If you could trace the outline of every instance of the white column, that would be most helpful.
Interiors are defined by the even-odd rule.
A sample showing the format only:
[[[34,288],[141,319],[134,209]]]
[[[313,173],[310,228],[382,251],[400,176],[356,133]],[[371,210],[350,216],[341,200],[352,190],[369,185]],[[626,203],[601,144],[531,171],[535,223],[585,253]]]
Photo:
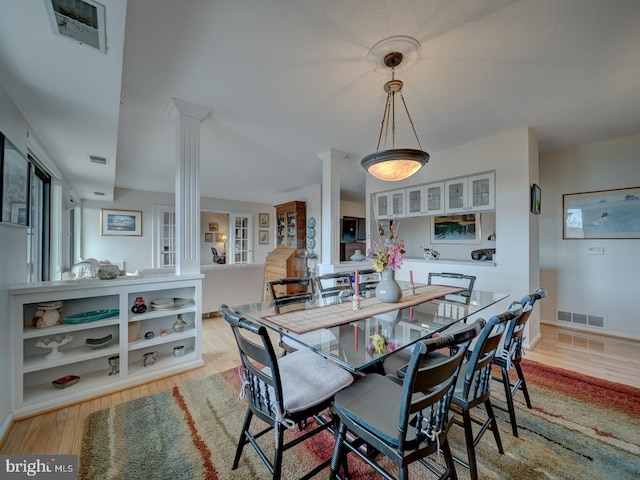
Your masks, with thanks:
[[[321,216],[322,220],[321,237],[322,241],[321,250],[321,260],[318,266],[320,274],[333,271],[333,266],[340,262],[339,252],[340,214],[340,163],[348,154],[334,149],[328,151],[317,156],[322,160],[322,193]]]
[[[200,273],[200,190],[199,186],[200,164],[200,121],[209,114],[210,110],[183,101],[178,99],[172,98],[166,111],[176,120],[176,167],[175,200],[176,222],[176,275]]]

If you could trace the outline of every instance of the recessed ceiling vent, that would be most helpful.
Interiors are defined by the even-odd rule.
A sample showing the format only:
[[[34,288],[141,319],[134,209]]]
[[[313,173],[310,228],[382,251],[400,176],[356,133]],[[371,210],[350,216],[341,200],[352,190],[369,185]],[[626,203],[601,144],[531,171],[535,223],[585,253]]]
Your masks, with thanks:
[[[105,6],[90,0],[46,0],[47,8],[54,33],[99,50],[106,54]]]
[[[93,155],[89,155],[89,159],[91,163],[93,163],[101,165],[106,165],[109,163],[108,162],[107,158]]]

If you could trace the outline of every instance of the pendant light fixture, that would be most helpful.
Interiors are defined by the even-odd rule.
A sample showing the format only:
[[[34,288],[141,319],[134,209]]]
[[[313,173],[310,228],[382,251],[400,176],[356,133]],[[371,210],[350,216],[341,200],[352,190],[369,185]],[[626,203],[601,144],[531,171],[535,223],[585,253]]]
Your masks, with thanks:
[[[419,140],[402,92],[403,82],[395,78],[395,72],[402,64],[406,57],[406,52],[416,57],[419,46],[418,41],[410,37],[396,36],[377,43],[370,51],[367,57],[367,61],[375,66],[379,62],[375,59],[379,57],[383,66],[391,70],[392,79],[384,84],[384,89],[387,95],[376,151],[364,157],[361,161],[361,166],[372,175],[384,181],[397,181],[405,179],[413,175],[428,162],[430,155],[423,150]],[[397,93],[399,95],[410,125],[418,145],[418,149],[395,147],[396,126],[395,115],[395,99]],[[386,148],[389,141],[391,148]],[[382,142],[383,150],[379,150]],[[402,49],[409,49],[403,53]],[[380,57],[381,52],[385,54]],[[386,54],[383,49],[387,49]]]

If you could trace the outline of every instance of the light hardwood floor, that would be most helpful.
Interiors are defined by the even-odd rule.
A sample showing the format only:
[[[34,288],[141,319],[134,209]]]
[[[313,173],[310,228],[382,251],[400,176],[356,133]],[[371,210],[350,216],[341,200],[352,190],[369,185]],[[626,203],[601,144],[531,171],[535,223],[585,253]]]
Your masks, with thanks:
[[[203,355],[205,366],[190,371],[41,414],[16,421],[7,432],[0,448],[0,454],[79,454],[84,421],[88,414],[137,398],[164,390],[232,368],[240,363],[231,330],[221,317],[203,318]],[[640,342],[583,333],[542,324],[542,339],[534,349],[526,352],[526,359],[629,385],[640,388]]]

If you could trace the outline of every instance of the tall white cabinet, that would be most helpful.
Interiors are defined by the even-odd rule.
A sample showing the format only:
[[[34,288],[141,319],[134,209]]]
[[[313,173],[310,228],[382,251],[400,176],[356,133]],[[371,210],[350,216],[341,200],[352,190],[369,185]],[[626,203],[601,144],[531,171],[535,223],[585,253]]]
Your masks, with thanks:
[[[14,415],[19,417],[148,381],[202,365],[201,340],[201,322],[202,274],[174,276],[166,275],[133,278],[123,277],[113,280],[100,280],[60,281],[18,285],[10,289],[12,306],[11,329],[12,342],[13,405]],[[37,329],[33,323],[39,303],[62,301],[61,318],[76,316],[73,322]],[[47,358],[52,349],[36,346],[63,339],[68,335],[72,340],[60,347],[61,357]],[[81,377],[76,384],[63,389],[53,387],[52,381],[67,376]],[[82,313],[117,310],[117,315],[85,322]],[[130,310],[138,296],[143,298],[147,307],[147,312],[135,314]],[[101,348],[91,348],[86,341],[101,339],[112,335],[112,340]],[[152,301],[162,299],[181,299],[157,309],[151,306]],[[119,373],[111,374],[110,357],[118,357]],[[173,327],[179,316],[187,323],[183,330],[175,331]]]

